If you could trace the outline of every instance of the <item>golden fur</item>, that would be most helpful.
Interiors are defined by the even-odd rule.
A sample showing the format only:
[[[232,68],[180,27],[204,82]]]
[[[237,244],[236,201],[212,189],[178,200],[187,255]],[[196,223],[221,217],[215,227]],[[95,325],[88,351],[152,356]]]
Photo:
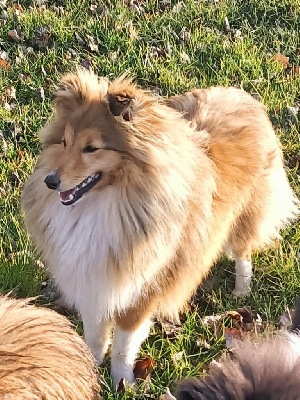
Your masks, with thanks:
[[[90,73],[79,71],[64,77],[55,94],[56,115],[40,133],[43,149],[35,170],[24,187],[22,202],[29,231],[67,301],[81,312],[88,342],[99,360],[103,359],[108,343],[102,344],[104,350],[97,353],[98,343],[92,332],[96,329],[92,321],[96,314],[98,321],[111,321],[124,331],[134,331],[150,316],[160,314],[174,318],[227,247],[236,258],[250,262],[252,251],[270,244],[273,238],[279,237],[279,230],[298,214],[296,200],[289,186],[283,166],[281,149],[263,106],[245,92],[232,88],[213,88],[198,90],[165,100],[155,98],[122,76],[111,83]],[[60,190],[67,191],[100,170],[103,178],[75,206],[63,206],[55,192],[48,189],[42,180],[52,171],[60,178]],[[108,325],[97,333],[103,338],[110,329]],[[88,153],[84,152],[88,145],[98,150]]]
[[[0,297],[0,399],[5,400],[93,400],[99,399],[97,377],[93,359],[89,350],[83,341],[76,333],[67,319],[53,311],[31,305],[25,300],[18,300]]]

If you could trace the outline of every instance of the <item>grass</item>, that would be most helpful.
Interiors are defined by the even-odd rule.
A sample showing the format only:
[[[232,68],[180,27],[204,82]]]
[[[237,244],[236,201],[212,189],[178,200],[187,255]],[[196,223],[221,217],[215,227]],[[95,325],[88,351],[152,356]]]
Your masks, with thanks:
[[[16,16],[16,4],[7,0],[8,19],[0,24],[0,53],[7,52],[6,65],[0,69],[0,211],[0,289],[3,293],[13,290],[17,297],[39,295],[42,281],[46,279],[46,271],[38,266],[38,258],[25,232],[19,208],[19,195],[24,181],[33,168],[40,146],[36,133],[51,115],[51,93],[61,74],[87,60],[98,74],[112,78],[129,69],[143,87],[151,88],[164,95],[176,94],[193,88],[214,85],[237,85],[252,93],[257,93],[266,107],[282,144],[291,185],[300,194],[299,166],[295,162],[300,152],[298,116],[290,114],[299,106],[300,80],[299,69],[300,61],[299,36],[300,4],[294,0],[202,1],[167,2],[149,1],[135,2],[141,6],[140,14],[119,0],[100,4],[108,8],[94,16],[90,10],[91,2],[70,0],[60,2],[50,1],[44,2],[20,1],[21,8]],[[173,390],[178,379],[187,376],[202,376],[209,362],[225,351],[224,335],[218,336],[203,324],[202,316],[216,314],[248,304],[272,327],[277,327],[279,317],[287,307],[292,307],[300,288],[300,225],[296,224],[283,233],[283,242],[275,249],[254,256],[255,271],[252,295],[248,300],[234,300],[231,295],[234,280],[232,263],[224,259],[214,267],[210,276],[212,285],[202,285],[193,302],[194,308],[185,315],[182,329],[175,340],[164,338],[160,325],[155,325],[141,351],[141,357],[150,356],[157,362],[148,390],[140,386],[135,395],[141,398],[158,398],[168,385]],[[101,369],[104,399],[133,398],[131,391],[117,395],[111,389],[108,360]],[[51,34],[45,47],[38,50],[36,28],[43,25],[51,26]],[[77,43],[74,31],[86,41],[86,35],[91,35],[99,45],[99,52],[93,52]],[[274,61],[273,57],[277,52],[289,58],[289,66],[285,69],[281,63]],[[22,39],[17,43],[8,37],[8,30],[18,29]],[[16,89],[16,99],[10,97],[6,89],[10,85]],[[196,344],[200,339],[208,341],[208,348]],[[46,95],[42,98],[36,94],[42,86]],[[224,24],[226,16],[232,31],[227,31]],[[174,354],[183,352],[180,360],[174,361]],[[183,41],[183,28],[189,30]],[[153,58],[155,51],[162,55]]]

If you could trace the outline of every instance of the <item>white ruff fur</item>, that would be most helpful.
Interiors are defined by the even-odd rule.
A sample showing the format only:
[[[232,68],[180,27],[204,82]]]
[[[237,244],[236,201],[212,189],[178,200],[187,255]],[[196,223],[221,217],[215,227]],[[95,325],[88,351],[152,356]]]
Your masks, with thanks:
[[[109,252],[111,248],[117,252],[122,238],[121,227],[114,197],[109,195],[109,188],[101,193],[88,193],[81,202],[72,206],[65,206],[60,203],[58,196],[49,204],[42,217],[49,225],[46,231],[46,239],[55,249],[55,253],[48,254],[49,250],[46,248],[44,253],[55,279],[68,303],[78,309],[82,315],[92,313],[94,319],[105,320],[113,316],[116,311],[121,311],[135,303],[136,295],[140,293],[144,282],[143,276],[137,276],[127,282],[116,280],[110,270],[109,259]]]
[[[141,295],[143,286],[151,280],[157,271],[166,263],[170,253],[168,249],[175,245],[170,240],[168,244],[161,235],[157,234],[156,262],[153,262],[153,251],[149,255],[136,251],[132,263],[134,278],[125,280],[122,274],[118,277],[109,255],[110,250],[117,256],[127,249],[122,249],[124,235],[120,212],[122,205],[119,201],[116,188],[111,186],[100,192],[88,193],[81,202],[72,206],[65,206],[60,203],[57,194],[53,196],[41,218],[41,222],[48,225],[46,232],[46,242],[52,245],[44,249],[44,256],[55,279],[68,303],[75,306],[81,313],[93,314],[93,318],[100,320],[106,320],[136,304],[137,298]],[[134,266],[139,264],[140,257],[143,257],[144,264],[150,266],[135,274]],[[176,242],[181,232],[174,232],[172,241]],[[145,258],[149,256],[149,263],[145,263]]]

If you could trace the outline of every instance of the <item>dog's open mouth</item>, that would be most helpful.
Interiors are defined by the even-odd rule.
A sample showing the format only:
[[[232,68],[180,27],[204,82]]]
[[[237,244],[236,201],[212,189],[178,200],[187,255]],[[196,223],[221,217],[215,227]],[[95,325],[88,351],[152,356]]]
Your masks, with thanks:
[[[93,174],[87,178],[78,185],[72,189],[66,191],[60,192],[59,193],[60,199],[62,204],[65,205],[71,205],[73,204],[81,198],[83,194],[90,190],[101,178],[102,176],[102,172],[98,172]]]

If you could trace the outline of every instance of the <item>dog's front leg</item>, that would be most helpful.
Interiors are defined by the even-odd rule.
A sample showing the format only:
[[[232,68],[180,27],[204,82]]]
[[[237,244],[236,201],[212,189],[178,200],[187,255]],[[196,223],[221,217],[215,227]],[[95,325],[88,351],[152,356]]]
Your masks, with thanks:
[[[111,340],[111,332],[113,325],[113,320],[99,320],[96,315],[92,315],[91,311],[88,313],[83,313],[82,316],[85,338],[87,344],[91,350],[99,366],[102,362],[107,352]]]
[[[121,317],[117,318],[111,356],[111,372],[114,385],[117,386],[123,377],[128,384],[132,384],[135,382],[133,370],[133,365],[141,344],[147,337],[152,323],[150,313],[142,314],[137,310],[132,310]]]

